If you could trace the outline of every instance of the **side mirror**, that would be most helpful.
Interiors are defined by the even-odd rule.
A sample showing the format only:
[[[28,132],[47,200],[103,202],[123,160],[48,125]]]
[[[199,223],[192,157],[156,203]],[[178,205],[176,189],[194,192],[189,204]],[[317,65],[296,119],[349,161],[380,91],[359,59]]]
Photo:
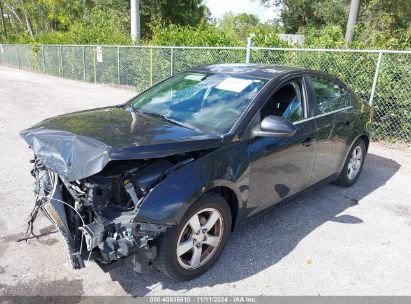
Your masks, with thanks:
[[[267,116],[261,121],[260,128],[253,131],[254,136],[272,137],[276,136],[277,137],[288,137],[294,135],[296,132],[296,127],[290,122],[280,117],[276,116]]]

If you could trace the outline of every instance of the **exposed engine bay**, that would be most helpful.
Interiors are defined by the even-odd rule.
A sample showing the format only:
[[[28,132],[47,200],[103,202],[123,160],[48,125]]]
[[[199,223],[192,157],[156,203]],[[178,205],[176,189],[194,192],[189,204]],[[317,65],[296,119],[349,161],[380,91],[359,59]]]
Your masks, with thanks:
[[[36,201],[29,224],[34,222],[38,210],[42,210],[46,215],[57,227],[65,243],[70,259],[71,265],[76,269],[85,267],[84,260],[94,259],[104,270],[109,270],[112,264],[126,257],[133,257],[128,260],[136,271],[143,272],[149,268],[156,256],[156,248],[153,241],[171,226],[148,223],[136,222],[135,218],[145,198],[155,186],[163,180],[170,173],[193,161],[196,155],[185,153],[164,158],[116,161],[109,162],[102,171],[95,175],[80,180],[68,181],[61,176],[47,168],[38,157],[32,160],[34,167],[31,173],[35,179],[34,191],[36,196]]]

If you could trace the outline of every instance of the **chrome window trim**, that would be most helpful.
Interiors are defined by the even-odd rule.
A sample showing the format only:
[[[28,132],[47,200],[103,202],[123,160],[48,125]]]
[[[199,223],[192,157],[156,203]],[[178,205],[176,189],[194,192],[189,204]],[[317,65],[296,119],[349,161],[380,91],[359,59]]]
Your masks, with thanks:
[[[329,112],[321,114],[311,117],[295,122],[292,124],[297,125],[311,120],[322,117],[339,112],[347,110],[353,108],[353,106],[349,106],[344,108],[343,108]]]

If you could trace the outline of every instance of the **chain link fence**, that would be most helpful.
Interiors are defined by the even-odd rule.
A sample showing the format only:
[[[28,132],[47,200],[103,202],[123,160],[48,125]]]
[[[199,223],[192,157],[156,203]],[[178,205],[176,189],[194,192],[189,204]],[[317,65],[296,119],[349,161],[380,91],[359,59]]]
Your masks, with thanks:
[[[11,67],[82,81],[134,88],[137,92],[141,92],[153,85],[173,75],[191,67],[221,63],[239,63],[243,62],[281,64],[324,71],[337,76],[345,82],[359,95],[374,106],[374,118],[372,135],[374,140],[381,140],[411,142],[411,51],[384,51],[270,48],[244,47],[175,47],[153,46],[105,46],[83,45],[20,45],[2,44],[0,48],[0,64]]]

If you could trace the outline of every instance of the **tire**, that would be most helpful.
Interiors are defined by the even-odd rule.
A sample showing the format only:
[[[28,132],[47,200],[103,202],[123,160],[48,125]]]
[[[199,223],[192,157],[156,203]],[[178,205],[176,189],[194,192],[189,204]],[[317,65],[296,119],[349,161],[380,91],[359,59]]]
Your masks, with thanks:
[[[359,177],[361,173],[364,163],[365,158],[367,151],[366,145],[363,139],[358,139],[353,145],[350,151],[347,156],[344,166],[335,184],[344,187],[350,187],[355,184]],[[361,151],[361,157],[355,157],[357,151]]]
[[[158,249],[158,256],[154,263],[155,267],[168,277],[174,280],[181,281],[185,281],[190,280],[204,273],[213,266],[221,254],[230,236],[232,219],[229,206],[225,199],[216,193],[211,193],[205,195],[197,200],[184,215],[180,223],[169,230],[155,241]],[[199,227],[196,233],[192,227]],[[177,243],[179,246],[179,254],[177,251]],[[214,225],[210,226],[215,219]],[[191,246],[191,249],[185,250]]]

